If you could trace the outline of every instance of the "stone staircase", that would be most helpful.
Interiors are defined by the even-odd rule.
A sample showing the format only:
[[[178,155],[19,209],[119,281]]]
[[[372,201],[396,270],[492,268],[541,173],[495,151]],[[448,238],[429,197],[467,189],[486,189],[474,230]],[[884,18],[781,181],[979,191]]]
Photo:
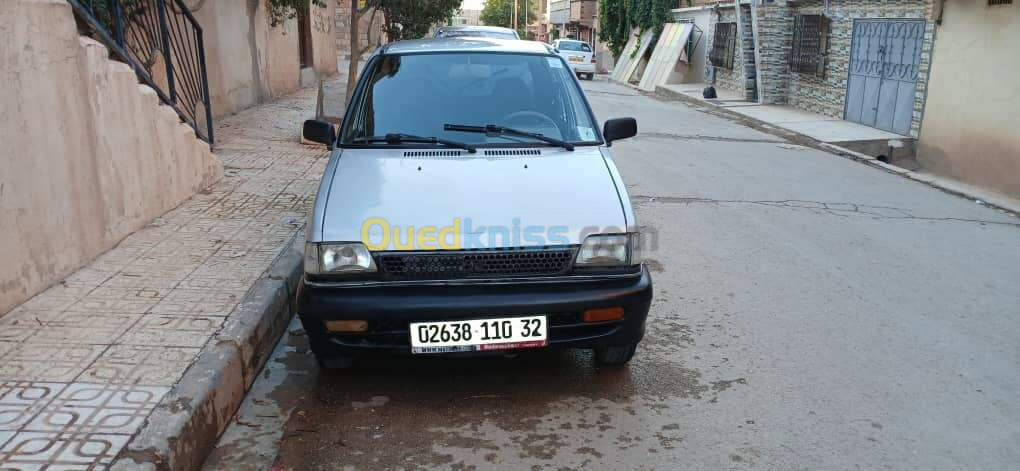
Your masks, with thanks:
[[[742,57],[744,83],[743,92],[746,99],[750,101],[757,101],[758,97],[757,88],[757,74],[755,58],[755,41],[752,23],[752,11],[749,4],[739,4],[738,37],[741,57]]]

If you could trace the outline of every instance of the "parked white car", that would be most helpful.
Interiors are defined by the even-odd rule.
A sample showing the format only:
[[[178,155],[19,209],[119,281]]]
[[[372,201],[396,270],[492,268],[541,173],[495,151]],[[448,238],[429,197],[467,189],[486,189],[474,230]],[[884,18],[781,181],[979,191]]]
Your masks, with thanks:
[[[592,80],[596,71],[596,60],[592,48],[587,42],[569,39],[557,39],[552,44],[557,53],[569,64],[573,72],[580,78],[584,78]]]
[[[642,337],[652,296],[651,278],[640,257],[638,228],[627,191],[610,153],[609,143],[636,135],[634,118],[609,119],[600,131],[586,99],[566,63],[545,44],[528,41],[459,37],[389,43],[373,55],[365,66],[336,137],[332,123],[306,121],[304,138],[330,146],[331,153],[308,225],[304,272],[295,304],[316,357],[324,367],[346,367],[355,355],[382,352],[429,355],[504,354],[521,349],[547,347],[593,349],[596,362],[616,366],[629,361]]]

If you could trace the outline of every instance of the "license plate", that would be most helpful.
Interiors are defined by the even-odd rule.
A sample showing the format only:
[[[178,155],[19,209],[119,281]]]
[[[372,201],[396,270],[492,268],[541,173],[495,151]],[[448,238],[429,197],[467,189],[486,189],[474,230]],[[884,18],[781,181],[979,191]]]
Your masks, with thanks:
[[[410,330],[412,353],[419,354],[503,350],[542,347],[548,345],[546,316],[521,317],[414,323],[410,323]]]
[[[573,56],[572,56],[568,58],[570,62],[583,62],[583,57]]]

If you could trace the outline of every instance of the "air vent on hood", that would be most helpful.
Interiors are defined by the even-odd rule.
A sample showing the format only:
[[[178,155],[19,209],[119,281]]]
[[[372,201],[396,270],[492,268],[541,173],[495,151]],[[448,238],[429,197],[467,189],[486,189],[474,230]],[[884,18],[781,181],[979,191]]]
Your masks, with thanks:
[[[541,150],[537,149],[512,149],[508,150],[486,150],[483,155],[504,156],[527,155],[541,155]]]
[[[403,155],[405,157],[440,157],[461,156],[462,152],[459,150],[436,150],[432,151],[405,151]]]

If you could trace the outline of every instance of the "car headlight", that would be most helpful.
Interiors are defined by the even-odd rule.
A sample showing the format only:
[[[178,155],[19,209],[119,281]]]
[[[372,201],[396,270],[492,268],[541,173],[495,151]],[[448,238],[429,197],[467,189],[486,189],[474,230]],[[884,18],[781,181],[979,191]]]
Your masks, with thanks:
[[[575,260],[575,266],[582,267],[616,267],[636,265],[641,263],[638,245],[640,238],[638,233],[629,233],[627,234],[596,234],[588,236],[582,243]]]
[[[367,272],[376,272],[376,266],[369,250],[361,243],[324,243],[306,243],[304,263],[305,272],[312,275],[327,274],[337,274]]]

